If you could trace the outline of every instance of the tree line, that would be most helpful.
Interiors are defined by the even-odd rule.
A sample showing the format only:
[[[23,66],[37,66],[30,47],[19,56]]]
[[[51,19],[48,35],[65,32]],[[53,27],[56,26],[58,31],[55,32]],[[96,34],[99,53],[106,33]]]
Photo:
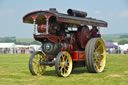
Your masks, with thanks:
[[[40,45],[41,43],[37,41],[33,40],[32,42],[23,42],[17,41],[16,37],[0,37],[0,43],[7,43],[12,42],[16,44],[23,45],[32,45],[30,44]]]

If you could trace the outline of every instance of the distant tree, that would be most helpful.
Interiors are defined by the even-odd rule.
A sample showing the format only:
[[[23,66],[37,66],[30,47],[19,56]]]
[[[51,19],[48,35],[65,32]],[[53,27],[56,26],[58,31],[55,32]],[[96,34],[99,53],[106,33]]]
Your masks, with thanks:
[[[35,41],[30,42],[19,40],[17,42],[16,37],[2,37],[1,39],[0,37],[0,42],[3,43],[12,42],[19,45],[31,45],[29,44],[41,45],[41,43],[40,42],[33,40]]]
[[[15,44],[22,45],[30,45],[30,43],[22,42],[15,42]]]
[[[41,45],[41,43],[37,41],[34,40],[34,41],[29,44]]]
[[[16,40],[16,37],[2,37],[1,39],[0,37],[0,42],[14,42],[15,44]]]
[[[112,40],[106,40],[106,42],[115,42]]]
[[[121,35],[120,38],[128,38],[128,35]]]
[[[121,45],[128,44],[128,40],[120,40],[118,43]]]

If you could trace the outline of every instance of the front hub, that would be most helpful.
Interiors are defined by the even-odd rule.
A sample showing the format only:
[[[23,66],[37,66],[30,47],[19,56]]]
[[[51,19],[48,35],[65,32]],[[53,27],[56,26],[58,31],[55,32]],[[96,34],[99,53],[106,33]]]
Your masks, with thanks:
[[[50,42],[52,41],[46,41],[48,42],[44,42],[42,46],[42,48],[43,52],[47,55],[55,56],[60,52],[62,47],[61,44]]]
[[[53,54],[54,48],[54,44],[51,42],[45,42],[42,47],[43,50],[46,55],[48,55]]]

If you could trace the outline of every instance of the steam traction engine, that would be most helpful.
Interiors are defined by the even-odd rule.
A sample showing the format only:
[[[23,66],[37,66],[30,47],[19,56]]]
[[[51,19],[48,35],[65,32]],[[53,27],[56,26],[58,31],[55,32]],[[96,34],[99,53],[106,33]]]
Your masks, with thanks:
[[[72,70],[72,68],[79,67],[87,66],[88,71],[92,73],[98,73],[103,71],[105,66],[106,58],[106,51],[103,40],[102,41],[101,36],[99,32],[99,27],[107,27],[107,22],[100,20],[99,20],[92,18],[87,17],[87,13],[85,12],[80,11],[71,9],[68,9],[67,14],[60,13],[54,8],[52,8],[48,10],[50,11],[36,11],[29,13],[23,17],[23,22],[26,23],[34,24],[34,32],[33,37],[34,35],[35,40],[40,41],[42,44],[41,49],[37,51],[30,57],[29,64],[29,69],[33,76],[34,75],[41,75],[45,72],[46,68],[46,66],[54,66],[55,64],[56,73],[60,76],[65,77],[69,76]],[[92,27],[89,29],[88,25]]]

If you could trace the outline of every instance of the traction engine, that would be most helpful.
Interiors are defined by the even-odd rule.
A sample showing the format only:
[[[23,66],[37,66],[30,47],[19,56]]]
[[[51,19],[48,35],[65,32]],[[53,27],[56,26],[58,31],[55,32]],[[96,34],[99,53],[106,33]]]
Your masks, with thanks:
[[[99,20],[92,18],[87,17],[87,13],[86,12],[70,9],[67,10],[67,14],[60,13],[54,8],[50,8],[50,9],[45,11],[39,10],[41,11],[36,11],[26,14],[23,18],[23,22],[25,23],[34,24],[34,31],[33,35],[35,40],[40,41],[42,44],[41,48],[34,53],[30,56],[29,63],[29,69],[33,76],[34,75],[41,75],[45,72],[46,68],[46,66],[55,66],[55,69],[58,76],[66,77],[69,76],[73,68],[78,67],[83,67],[87,66],[88,71],[92,73],[98,73],[103,71],[105,66],[106,58],[106,51],[103,40],[101,39],[101,35],[99,32],[99,27],[107,27],[107,22],[100,20]]]

